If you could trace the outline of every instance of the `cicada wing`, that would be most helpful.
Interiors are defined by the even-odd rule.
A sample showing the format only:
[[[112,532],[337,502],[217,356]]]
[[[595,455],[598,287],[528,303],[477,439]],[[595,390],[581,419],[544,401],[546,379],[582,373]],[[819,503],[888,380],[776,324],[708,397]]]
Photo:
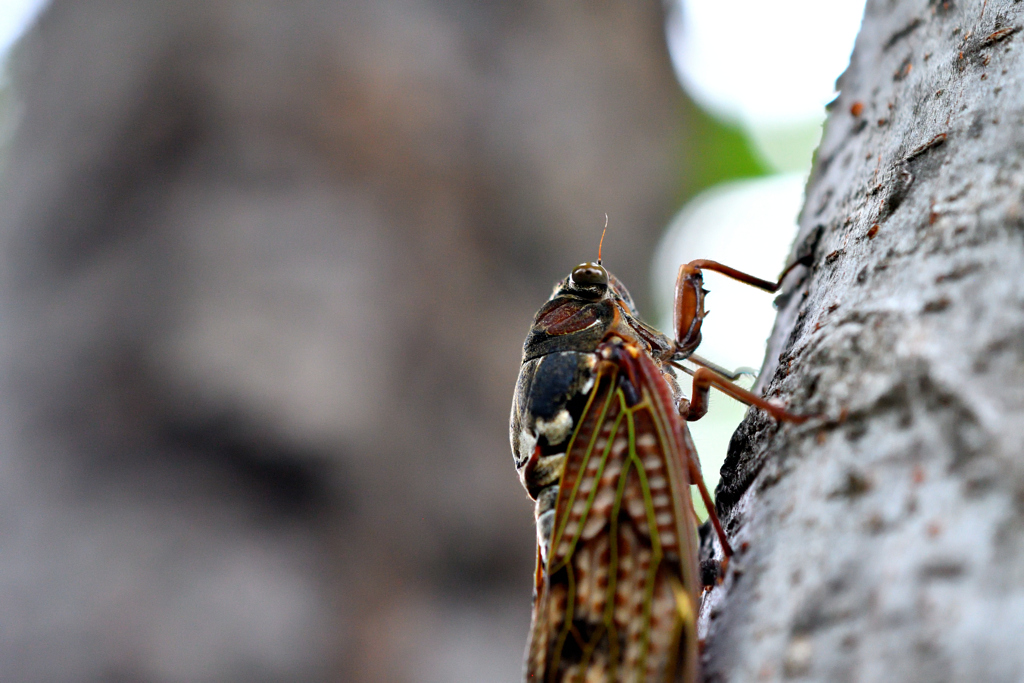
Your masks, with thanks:
[[[548,683],[574,681],[692,682],[696,677],[697,547],[683,442],[683,426],[675,412],[672,397],[654,362],[645,354],[617,339],[601,344],[595,383],[568,447],[558,493],[549,556],[545,566],[538,566],[537,593],[526,666],[526,680]]]

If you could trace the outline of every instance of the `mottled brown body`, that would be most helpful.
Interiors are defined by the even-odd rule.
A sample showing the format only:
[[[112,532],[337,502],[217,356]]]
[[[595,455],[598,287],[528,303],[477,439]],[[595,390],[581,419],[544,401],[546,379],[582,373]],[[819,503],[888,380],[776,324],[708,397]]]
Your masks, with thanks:
[[[657,367],[639,347],[613,335],[596,350],[599,357],[596,384],[568,450],[555,510],[556,523],[547,565],[540,570],[527,665],[527,680],[564,681],[692,681],[696,670],[697,555],[694,517],[689,500],[689,478],[683,450],[692,446],[675,411],[670,392]]]
[[[640,321],[627,289],[598,263],[577,265],[537,314],[526,342],[511,413],[510,438],[520,480],[535,503],[538,547],[534,608],[526,665],[526,680],[549,683],[578,682],[692,683],[698,676],[696,620],[699,594],[696,537],[689,485],[697,484],[726,557],[732,552],[701,476],[698,457],[684,422],[705,415],[711,385],[782,420],[804,420],[731,383],[717,366],[692,354],[700,342],[704,308],[703,270],[713,270],[766,291],[776,291],[780,286],[712,261],[698,260],[681,266],[677,280],[673,340]],[[693,374],[693,390],[690,400],[679,397],[673,367]],[[689,371],[677,362],[688,358],[700,367]]]
[[[638,320],[629,293],[610,275],[607,287],[588,290],[567,278],[539,313],[525,345],[523,367],[512,410],[512,441],[522,481],[537,503],[538,563],[534,613],[526,665],[527,681],[694,681],[697,664],[695,622],[698,600],[696,521],[690,501],[690,459],[695,454],[668,380],[654,358],[669,358],[673,343]]]

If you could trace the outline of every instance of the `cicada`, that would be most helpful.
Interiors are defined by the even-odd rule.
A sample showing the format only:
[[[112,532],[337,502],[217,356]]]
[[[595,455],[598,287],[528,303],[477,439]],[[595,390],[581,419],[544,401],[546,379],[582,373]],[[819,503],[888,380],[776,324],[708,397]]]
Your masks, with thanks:
[[[525,680],[549,682],[694,682],[697,676],[698,645],[696,625],[700,591],[696,521],[689,486],[698,485],[726,556],[732,554],[701,476],[697,454],[685,423],[705,415],[710,386],[785,419],[798,418],[733,384],[712,364],[695,355],[705,314],[702,270],[714,270],[771,292],[779,286],[708,260],[694,261],[679,268],[672,339],[641,321],[628,290],[599,261],[578,266],[556,286],[550,299],[537,313],[526,341],[511,412],[510,437],[518,475],[535,505],[538,548],[533,614],[525,667]],[[673,371],[685,358],[696,364],[690,400],[681,397]]]

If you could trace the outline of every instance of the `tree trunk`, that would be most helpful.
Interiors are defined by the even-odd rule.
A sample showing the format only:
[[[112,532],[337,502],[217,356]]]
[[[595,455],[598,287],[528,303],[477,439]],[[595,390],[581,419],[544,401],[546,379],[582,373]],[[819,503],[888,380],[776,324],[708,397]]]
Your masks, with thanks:
[[[1024,372],[1024,35],[1024,4],[1018,0],[868,0],[863,27],[825,130],[810,180],[793,257],[807,260],[788,277],[762,378],[767,395],[784,398],[795,412],[824,415],[801,425],[780,425],[753,410],[734,436],[718,490],[718,507],[738,550],[721,584],[706,598],[701,622],[706,638],[704,673],[709,682],[793,679],[826,681],[1018,681],[1024,679]]]

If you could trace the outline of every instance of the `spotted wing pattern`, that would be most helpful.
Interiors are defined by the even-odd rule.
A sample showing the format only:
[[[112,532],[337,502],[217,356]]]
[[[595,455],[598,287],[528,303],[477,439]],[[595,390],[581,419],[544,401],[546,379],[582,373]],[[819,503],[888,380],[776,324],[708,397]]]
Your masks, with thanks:
[[[615,337],[599,345],[595,384],[568,446],[558,494],[547,566],[539,567],[537,593],[526,665],[526,680],[547,682],[693,682],[696,676],[697,549],[684,448],[689,444],[667,385],[653,361],[637,347]]]

